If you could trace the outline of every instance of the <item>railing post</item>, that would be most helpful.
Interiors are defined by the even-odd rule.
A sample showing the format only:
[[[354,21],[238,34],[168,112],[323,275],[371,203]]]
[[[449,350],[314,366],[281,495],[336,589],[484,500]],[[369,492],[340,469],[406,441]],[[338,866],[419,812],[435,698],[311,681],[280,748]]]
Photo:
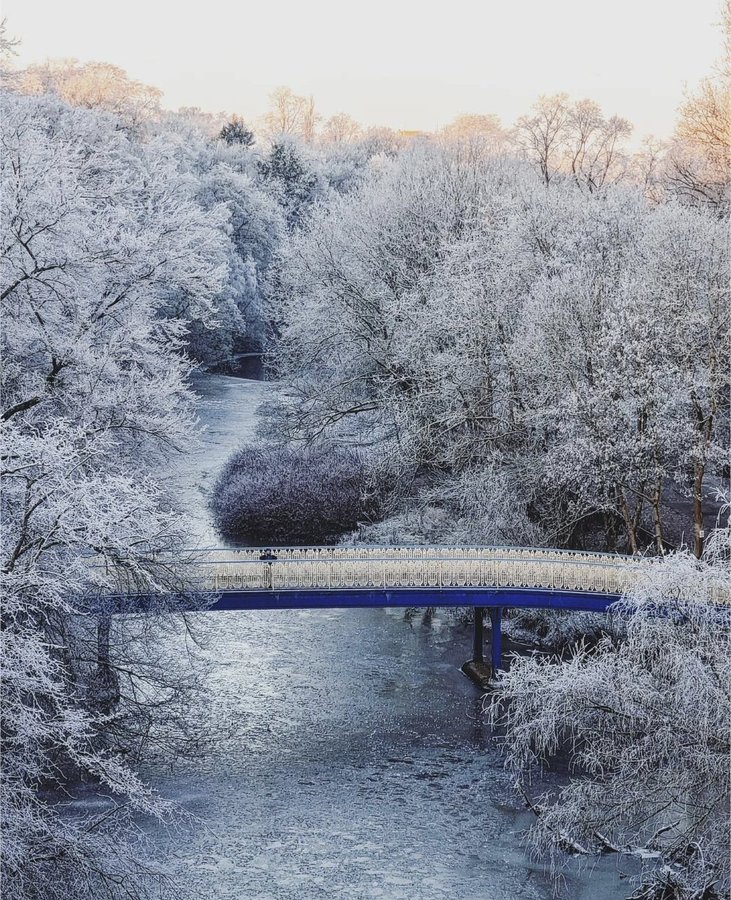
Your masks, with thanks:
[[[491,662],[494,672],[502,667],[502,617],[503,609],[500,607],[490,607],[489,612],[491,623]]]
[[[483,640],[484,618],[484,607],[474,607],[473,646],[473,662],[480,663],[484,661]]]

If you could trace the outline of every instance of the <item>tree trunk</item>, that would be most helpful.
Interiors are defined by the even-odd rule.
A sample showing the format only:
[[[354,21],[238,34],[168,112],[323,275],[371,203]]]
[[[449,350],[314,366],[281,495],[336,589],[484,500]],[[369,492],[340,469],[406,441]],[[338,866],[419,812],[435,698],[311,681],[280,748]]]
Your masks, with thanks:
[[[120,698],[119,679],[111,663],[110,641],[112,619],[111,614],[101,614],[97,626],[97,664],[96,671],[92,678],[91,691],[93,702],[102,712],[109,712],[116,706]]]
[[[653,518],[656,549],[659,555],[664,555],[664,538],[662,522],[661,502],[662,492],[662,483],[659,479],[656,484],[652,499]]]
[[[698,558],[702,557],[704,546],[703,496],[703,484],[705,469],[704,464],[696,464],[694,472],[694,493],[693,500],[694,522],[694,555]]]
[[[705,465],[709,447],[713,433],[714,423],[714,410],[705,415],[698,400],[694,398],[694,404],[697,428],[701,439],[701,443],[694,467],[693,512],[694,534],[694,555],[698,558],[702,557],[704,546],[703,495],[703,487],[705,472]]]
[[[638,517],[637,513],[641,510],[641,499],[638,499],[638,508],[633,518],[623,488],[617,487],[617,493],[620,501],[622,514],[626,527],[631,550],[633,554],[638,553],[637,531]]]
[[[618,518],[613,510],[603,511],[606,549],[610,552],[616,552],[617,548],[618,534]]]

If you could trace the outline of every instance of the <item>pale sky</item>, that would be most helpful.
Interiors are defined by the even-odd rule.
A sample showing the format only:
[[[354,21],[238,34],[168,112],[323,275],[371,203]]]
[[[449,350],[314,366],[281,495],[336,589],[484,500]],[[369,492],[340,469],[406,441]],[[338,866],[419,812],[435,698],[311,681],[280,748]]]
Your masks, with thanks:
[[[236,112],[252,122],[266,110],[268,93],[283,84],[302,94],[314,95],[319,111],[326,116],[345,110],[365,125],[382,124],[401,129],[435,129],[463,112],[498,114],[507,126],[528,110],[539,94],[565,91],[575,98],[590,97],[598,101],[607,114],[622,114],[636,125],[635,140],[648,133],[669,137],[683,92],[709,73],[721,52],[721,0],[450,0],[431,5],[427,0],[374,0],[356,5],[337,0],[207,0],[193,4],[187,0],[3,0],[9,33],[21,39],[18,65],[61,57],[111,62],[127,70],[132,77],[163,89],[165,107],[198,106],[210,112]]]

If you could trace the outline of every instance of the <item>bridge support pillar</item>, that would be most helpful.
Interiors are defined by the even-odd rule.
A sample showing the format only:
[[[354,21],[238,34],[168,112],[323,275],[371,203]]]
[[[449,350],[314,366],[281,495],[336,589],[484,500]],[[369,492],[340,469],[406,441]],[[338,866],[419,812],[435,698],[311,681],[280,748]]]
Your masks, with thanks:
[[[483,637],[485,607],[474,607],[473,630],[473,645],[472,658],[461,667],[462,672],[478,685],[484,691],[489,690],[492,674],[492,668],[490,664],[485,662]]]
[[[488,609],[491,621],[491,661],[493,670],[495,671],[502,668],[502,618],[503,608],[497,607]]]
[[[473,611],[474,615],[473,636],[473,647],[472,662],[476,663],[480,663],[484,662],[484,644],[483,640],[484,624],[484,607],[475,607]]]

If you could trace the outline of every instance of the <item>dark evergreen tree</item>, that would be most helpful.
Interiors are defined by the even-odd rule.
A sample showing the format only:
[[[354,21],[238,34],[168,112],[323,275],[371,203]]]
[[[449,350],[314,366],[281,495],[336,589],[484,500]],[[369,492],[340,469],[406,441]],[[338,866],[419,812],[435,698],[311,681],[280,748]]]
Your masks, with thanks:
[[[262,177],[276,184],[281,194],[281,200],[286,212],[288,222],[292,227],[300,222],[306,210],[315,198],[318,179],[316,174],[308,169],[296,146],[291,141],[279,141],[273,144],[269,157],[258,164]]]
[[[231,145],[237,144],[248,147],[254,143],[255,139],[253,131],[250,130],[241,118],[234,116],[231,121],[225,124],[221,130],[219,136],[220,139]]]

